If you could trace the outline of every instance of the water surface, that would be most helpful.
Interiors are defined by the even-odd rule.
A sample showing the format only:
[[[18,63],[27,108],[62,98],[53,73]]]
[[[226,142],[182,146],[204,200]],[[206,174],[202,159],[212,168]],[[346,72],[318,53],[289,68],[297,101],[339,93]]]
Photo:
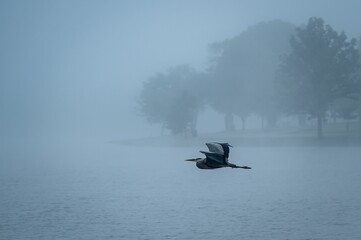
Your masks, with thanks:
[[[130,147],[98,141],[79,141],[39,142],[25,141],[18,144],[10,143],[3,145],[0,154],[0,239],[210,239],[357,239],[361,234],[361,149],[356,147],[315,147],[233,148],[229,159],[236,164],[253,166],[253,170],[234,169],[198,170],[193,163],[182,161],[188,158],[203,156],[198,151],[205,150],[207,146],[183,147]]]

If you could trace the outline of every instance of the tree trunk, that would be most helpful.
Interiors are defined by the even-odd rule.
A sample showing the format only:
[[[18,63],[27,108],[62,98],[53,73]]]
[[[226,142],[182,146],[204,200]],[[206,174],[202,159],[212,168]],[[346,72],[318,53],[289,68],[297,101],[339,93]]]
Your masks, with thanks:
[[[267,127],[268,129],[272,129],[276,127],[277,125],[277,117],[275,116],[268,116],[267,119]]]
[[[350,123],[349,120],[345,120],[347,121],[346,124],[346,129],[348,133],[349,131],[349,127]]]
[[[323,136],[323,132],[322,125],[323,120],[321,114],[319,114],[317,118],[317,135],[320,140]]]
[[[196,114],[190,123],[190,128],[191,134],[194,138],[195,137],[198,135],[197,130],[197,117],[198,117]]]
[[[165,127],[163,123],[161,123],[161,136],[164,136],[164,131]]]
[[[304,114],[299,114],[298,117],[298,125],[301,127],[305,127],[306,125],[306,115]]]
[[[233,120],[233,114],[231,113],[226,113],[225,116],[225,130],[228,132],[233,131],[235,130],[235,126]]]
[[[242,116],[244,117],[241,117],[242,123],[242,131],[246,130],[245,129],[245,123],[246,125],[245,121],[246,123],[246,117]]]

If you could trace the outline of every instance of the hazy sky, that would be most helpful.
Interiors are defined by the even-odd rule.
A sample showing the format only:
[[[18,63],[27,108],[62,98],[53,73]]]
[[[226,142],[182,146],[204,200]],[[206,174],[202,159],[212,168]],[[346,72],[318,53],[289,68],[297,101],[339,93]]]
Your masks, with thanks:
[[[257,22],[281,19],[299,25],[307,22],[308,18],[312,16],[321,17],[338,31],[344,30],[348,36],[357,37],[361,35],[359,24],[361,20],[361,1],[353,0],[293,1],[289,0],[227,1],[183,1],[75,1],[1,0],[0,5],[0,65],[0,135],[9,136],[55,135],[60,133],[97,134],[121,138],[141,135],[146,132],[146,123],[137,116],[135,99],[140,90],[142,81],[151,75],[165,70],[173,65],[188,63],[200,70],[204,68],[207,62],[207,47],[209,43],[233,37]]]

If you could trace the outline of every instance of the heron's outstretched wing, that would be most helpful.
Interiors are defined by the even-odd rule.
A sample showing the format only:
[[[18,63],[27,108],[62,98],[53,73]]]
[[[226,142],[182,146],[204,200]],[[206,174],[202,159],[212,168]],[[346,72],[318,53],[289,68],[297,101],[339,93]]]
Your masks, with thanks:
[[[225,160],[224,155],[214,152],[210,152],[200,151],[202,153],[206,155],[206,161],[215,162],[220,164],[224,164],[225,162]]]
[[[221,144],[212,142],[213,143],[206,143],[206,145],[208,148],[210,152],[218,153],[219,154],[224,155],[224,151],[222,146]]]
[[[227,143],[218,143],[223,149],[224,155],[228,160],[229,156],[229,152],[230,152],[229,146],[232,146]]]
[[[230,152],[229,146],[232,146],[227,143],[221,143],[213,142],[211,143],[206,143],[207,146],[210,152],[213,152],[218,153],[224,155],[228,160],[229,156],[229,152]]]

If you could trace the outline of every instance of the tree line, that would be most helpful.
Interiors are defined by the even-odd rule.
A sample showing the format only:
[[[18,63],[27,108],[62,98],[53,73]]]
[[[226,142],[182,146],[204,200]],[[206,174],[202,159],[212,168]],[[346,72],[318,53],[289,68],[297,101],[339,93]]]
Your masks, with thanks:
[[[315,118],[317,122],[317,135],[322,138],[323,132],[323,123],[327,117],[342,118],[349,120],[361,116],[360,92],[361,88],[360,51],[360,43],[354,39],[348,39],[345,33],[336,31],[322,19],[313,17],[308,20],[307,24],[297,27],[287,22],[279,20],[259,23],[249,28],[237,36],[210,45],[209,63],[207,69],[203,72],[198,72],[189,65],[180,65],[169,69],[165,72],[149,77],[143,84],[139,100],[139,105],[142,115],[151,123],[156,123],[176,134],[184,132],[189,132],[196,136],[196,124],[197,116],[207,104],[218,112],[224,115],[226,132],[235,130],[233,117],[238,116],[242,122],[242,129],[246,128],[246,120],[252,113],[262,118],[262,127],[274,127],[281,117],[287,115],[297,115],[302,125],[307,118]]]

